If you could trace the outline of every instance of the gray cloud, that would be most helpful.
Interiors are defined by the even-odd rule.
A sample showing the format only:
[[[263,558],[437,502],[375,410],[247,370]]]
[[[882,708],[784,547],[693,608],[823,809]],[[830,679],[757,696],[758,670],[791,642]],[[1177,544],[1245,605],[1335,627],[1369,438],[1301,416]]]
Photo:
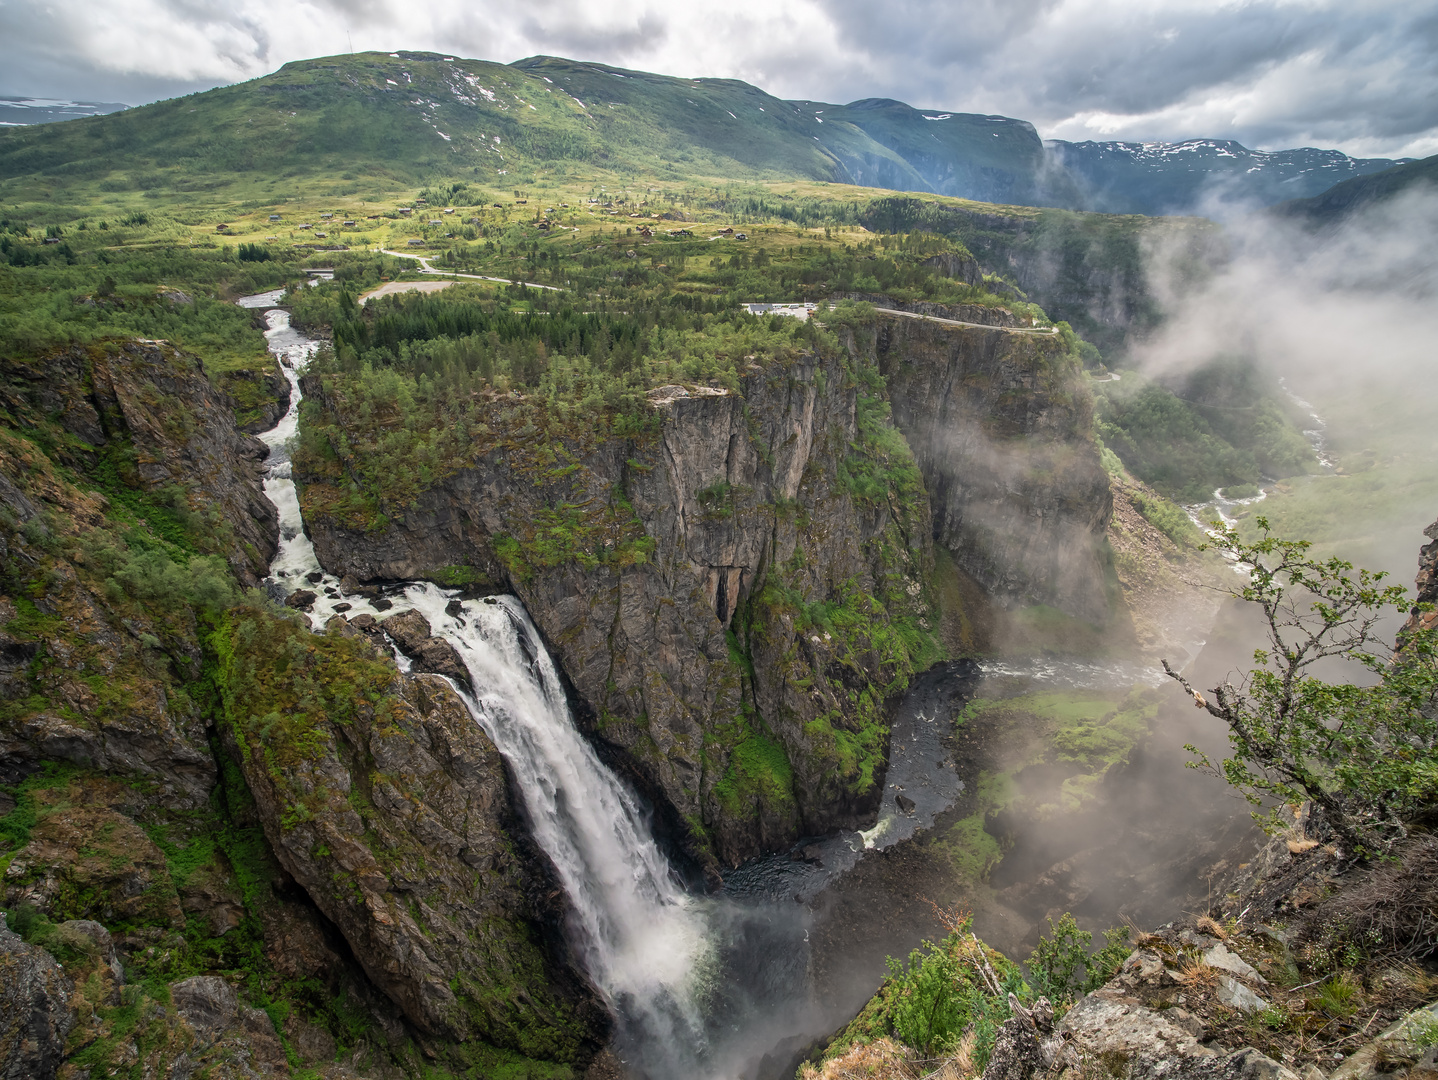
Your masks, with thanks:
[[[291,60],[358,49],[431,49],[502,62],[544,52],[670,73],[744,78],[780,96],[840,101],[889,95],[922,107],[1001,113],[1033,121],[1045,136],[1075,139],[1231,137],[1255,147],[1333,146],[1355,154],[1424,156],[1438,152],[1438,17],[1429,0],[1379,0],[1359,5],[1328,0],[1175,1],[1160,6],[1135,0],[849,0],[729,0],[670,5],[647,0],[531,0],[522,6],[490,0],[234,0],[112,0],[102,7],[78,0],[0,0],[0,34],[15,44],[0,78],[0,93],[142,102],[261,75]]]

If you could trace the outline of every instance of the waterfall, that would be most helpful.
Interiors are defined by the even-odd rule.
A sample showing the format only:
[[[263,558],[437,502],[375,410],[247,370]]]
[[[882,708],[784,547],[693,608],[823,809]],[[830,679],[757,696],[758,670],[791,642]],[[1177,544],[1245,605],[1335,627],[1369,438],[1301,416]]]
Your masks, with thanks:
[[[469,670],[475,694],[460,691],[472,715],[505,758],[523,798],[534,837],[549,858],[571,902],[571,934],[582,963],[619,1021],[618,1044],[652,1075],[694,1075],[707,1050],[703,1021],[692,985],[710,958],[710,931],[701,903],[684,894],[652,837],[637,799],[600,760],[575,726],[556,668],[520,601],[507,595],[455,603],[453,592],[419,581],[390,596],[389,614],[414,608],[427,618],[434,634],[449,640]],[[311,616],[320,627],[342,602],[351,614],[386,615],[364,597],[343,595],[337,579],[323,571],[303,527],[287,446],[296,433],[301,392],[298,377],[318,344],[291,329],[287,311],[270,310],[266,336],[292,386],[290,409],[274,428],[260,436],[271,449],[263,488],[278,510],[282,543],[271,565],[270,584],[286,594],[305,587],[318,594]]]

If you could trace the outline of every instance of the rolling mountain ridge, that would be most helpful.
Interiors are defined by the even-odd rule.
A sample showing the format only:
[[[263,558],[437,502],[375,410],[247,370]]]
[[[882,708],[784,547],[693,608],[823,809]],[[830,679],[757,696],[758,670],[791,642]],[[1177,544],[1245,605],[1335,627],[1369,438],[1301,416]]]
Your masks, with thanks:
[[[958,196],[981,201],[1122,213],[1176,213],[1194,209],[1208,193],[1260,204],[1319,194],[1337,181],[1390,168],[1395,162],[1309,149],[1263,153],[1220,139],[1164,144],[1046,142],[1026,121],[999,116],[917,109],[891,99],[863,99],[845,105],[778,98],[739,80],[677,78],[543,55],[506,65],[419,52],[354,54],[294,62],[261,79],[73,123],[15,126],[0,131],[0,179],[8,202],[24,201],[29,189],[90,182],[101,191],[214,190],[244,186],[241,180],[358,175],[409,184],[448,174],[493,184],[526,168],[643,173],[662,179],[810,180]]]

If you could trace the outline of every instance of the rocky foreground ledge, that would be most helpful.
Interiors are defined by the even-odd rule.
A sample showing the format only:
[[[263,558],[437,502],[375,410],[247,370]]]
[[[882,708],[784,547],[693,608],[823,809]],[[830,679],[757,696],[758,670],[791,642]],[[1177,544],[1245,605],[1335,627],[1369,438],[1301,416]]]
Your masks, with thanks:
[[[926,1061],[892,1037],[863,1042],[819,1065],[801,1068],[803,1080],[839,1080],[851,1076],[908,1080],[981,1077],[985,1080],[1239,1080],[1434,1080],[1438,1072],[1438,979],[1412,960],[1432,951],[1432,914],[1438,907],[1438,838],[1418,837],[1388,862],[1345,863],[1320,820],[1305,807],[1288,834],[1273,839],[1240,868],[1225,897],[1206,914],[1186,917],[1138,937],[1115,976],[1079,999],[1058,1019],[1046,998],[1026,1007],[1010,994],[990,1058],[979,1069],[971,1038],[945,1058]]]

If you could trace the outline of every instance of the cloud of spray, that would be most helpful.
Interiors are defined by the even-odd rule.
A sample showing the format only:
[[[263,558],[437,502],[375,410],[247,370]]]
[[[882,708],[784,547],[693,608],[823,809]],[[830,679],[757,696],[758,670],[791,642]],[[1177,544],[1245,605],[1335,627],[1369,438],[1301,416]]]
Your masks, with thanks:
[[[1426,305],[1438,292],[1438,190],[1420,187],[1335,225],[1315,231],[1306,221],[1258,211],[1232,218],[1227,230],[1233,255],[1207,283],[1195,288],[1177,281],[1169,270],[1172,262],[1161,240],[1147,252],[1151,283],[1167,316],[1161,331],[1134,351],[1144,371],[1157,375],[1193,370],[1217,355],[1247,354],[1282,374],[1317,380],[1337,388],[1382,378],[1410,378],[1431,367],[1432,347]]]
[[[1231,256],[1205,282],[1181,282],[1165,269],[1172,262],[1160,239],[1149,250],[1150,281],[1167,317],[1155,336],[1131,348],[1131,365],[1156,378],[1177,379],[1220,356],[1241,356],[1277,376],[1329,421],[1329,435],[1349,473],[1365,465],[1352,456],[1369,447],[1389,464],[1411,469],[1418,459],[1438,456],[1430,388],[1434,379],[1432,311],[1438,292],[1438,189],[1414,188],[1385,203],[1371,205],[1343,221],[1316,226],[1310,220],[1251,211],[1227,225]],[[1438,505],[1410,505],[1374,497],[1367,534],[1391,539],[1358,552],[1363,559],[1405,581],[1410,581],[1421,529],[1438,514]]]

